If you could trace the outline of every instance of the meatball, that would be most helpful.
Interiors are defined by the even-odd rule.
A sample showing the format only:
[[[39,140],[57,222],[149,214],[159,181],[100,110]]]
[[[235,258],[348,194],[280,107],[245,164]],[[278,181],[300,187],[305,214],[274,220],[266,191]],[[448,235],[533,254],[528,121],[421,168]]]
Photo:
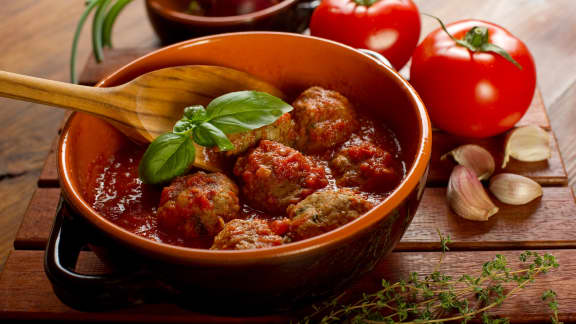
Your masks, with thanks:
[[[298,203],[288,208],[288,215],[291,219],[289,234],[293,240],[301,240],[322,234],[337,228],[355,219],[369,210],[374,206],[371,203],[350,191],[346,190],[341,190],[337,191],[323,191],[314,193]]]
[[[294,146],[297,134],[294,121],[289,113],[285,113],[271,125],[268,125],[252,131],[231,134],[227,136],[234,145],[234,149],[225,152],[227,156],[237,155],[242,153],[254,146],[262,139],[272,140],[289,146]]]
[[[238,217],[240,209],[238,194],[238,188],[235,183],[222,173],[215,173],[207,174],[203,172],[198,172],[194,174],[176,178],[169,186],[164,188],[161,195],[160,206],[157,212],[158,225],[163,231],[175,234],[184,239],[192,239],[204,235],[216,235],[223,227],[225,222]]]
[[[243,185],[242,190],[245,199],[254,207],[272,213],[284,213],[288,205],[296,203],[317,190],[324,187],[328,184],[323,167],[316,162],[296,150],[277,142],[262,140],[257,147],[238,159],[234,168],[234,174],[239,177]]]
[[[306,152],[318,152],[325,149],[330,148],[347,140],[350,136],[359,126],[354,109],[348,100],[338,92],[324,89],[320,87],[311,87],[302,93],[293,103],[293,115],[297,125],[298,135],[297,147]]]
[[[225,224],[224,228],[215,238],[211,249],[230,250],[237,250],[270,247],[283,244],[283,237],[274,232],[265,220],[257,219],[246,220],[236,219]]]
[[[355,144],[342,148],[331,161],[330,165],[332,169],[338,185],[348,187],[358,187],[366,191],[373,191],[388,190],[396,186],[401,177],[399,166],[393,155],[373,143],[367,141],[363,141],[358,144]]]

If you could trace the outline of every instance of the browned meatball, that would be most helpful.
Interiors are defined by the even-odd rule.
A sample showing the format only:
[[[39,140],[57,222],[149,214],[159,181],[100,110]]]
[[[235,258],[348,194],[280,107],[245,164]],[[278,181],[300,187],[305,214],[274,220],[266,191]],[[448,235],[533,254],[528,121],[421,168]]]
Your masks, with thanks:
[[[293,103],[293,115],[297,125],[299,138],[296,146],[306,152],[317,152],[334,146],[347,140],[350,136],[359,126],[354,109],[346,97],[335,91],[327,90],[320,87],[311,87],[302,93]]]
[[[283,238],[272,230],[266,221],[259,219],[244,220],[236,219],[225,224],[224,228],[215,238],[211,249],[230,250],[238,250],[270,247],[283,244]]]
[[[335,157],[331,160],[330,165],[332,169],[338,185],[348,187],[357,187],[367,191],[373,191],[388,190],[396,186],[401,178],[401,170],[399,165],[392,154],[384,150],[378,146],[368,141],[364,141],[342,148]]]
[[[215,173],[207,174],[203,172],[198,172],[194,174],[176,178],[170,186],[164,188],[161,196],[160,205],[157,214],[159,227],[164,231],[175,234],[184,239],[192,239],[202,235],[216,235],[223,227],[225,222],[238,217],[240,208],[238,196],[238,189],[235,183],[222,173]]]
[[[262,139],[272,140],[289,146],[294,146],[297,134],[296,133],[295,124],[289,113],[285,113],[274,123],[252,131],[232,134],[228,135],[229,139],[235,145],[234,149],[226,152],[226,155],[231,156],[240,154],[244,152],[248,149],[254,146]]]
[[[298,202],[318,189],[325,187],[328,183],[323,167],[316,162],[296,150],[277,142],[262,140],[257,148],[253,149],[247,154],[238,159],[234,168],[234,174],[242,180],[242,190],[244,197],[253,207],[273,213],[283,213],[288,205]]]
[[[337,191],[323,191],[314,193],[295,205],[288,207],[288,215],[292,220],[289,231],[290,237],[294,240],[300,240],[316,236],[327,232],[337,228],[355,219],[372,208],[372,204],[350,191],[346,190],[341,190]]]

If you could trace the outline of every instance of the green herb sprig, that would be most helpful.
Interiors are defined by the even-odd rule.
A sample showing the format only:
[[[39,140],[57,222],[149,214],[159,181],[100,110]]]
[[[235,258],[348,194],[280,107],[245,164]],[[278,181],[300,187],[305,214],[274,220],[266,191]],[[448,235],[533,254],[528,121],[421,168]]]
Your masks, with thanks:
[[[70,78],[72,83],[78,83],[76,72],[76,58],[79,39],[84,25],[87,19],[93,11],[95,11],[93,19],[92,30],[92,48],[95,59],[99,64],[103,58],[103,47],[112,47],[112,30],[119,14],[132,0],[87,0],[85,3],[86,8],[81,17],[77,25],[72,44],[70,63]]]
[[[314,313],[303,319],[300,323],[384,323],[388,324],[399,323],[410,324],[455,322],[466,323],[474,318],[486,324],[510,323],[506,318],[492,318],[487,311],[498,306],[535,280],[538,275],[543,274],[559,266],[554,256],[547,254],[541,255],[535,252],[527,251],[520,254],[519,258],[524,266],[513,271],[508,265],[506,258],[497,254],[494,259],[483,264],[480,274],[475,276],[466,274],[456,279],[439,271],[437,267],[430,275],[422,276],[415,272],[410,274],[409,278],[395,283],[383,280],[381,290],[372,294],[366,294],[354,304],[341,305],[342,295],[318,306],[314,306]],[[552,323],[560,323],[558,317],[558,305],[555,292],[548,290],[543,294],[542,299],[552,311],[551,319]],[[438,264],[442,262],[450,238],[440,235],[442,248],[441,257]]]
[[[210,102],[206,108],[198,105],[185,108],[182,118],[174,126],[172,132],[166,133],[155,139],[149,146],[143,156],[139,166],[139,175],[143,182],[150,184],[165,183],[177,176],[186,173],[190,168],[195,158],[195,151],[194,142],[201,146],[210,147],[217,146],[220,151],[227,151],[235,148],[226,135],[230,134],[244,132],[256,129],[274,123],[279,117],[293,109],[289,104],[278,98],[263,92],[249,91],[240,91],[226,94],[219,97]]]

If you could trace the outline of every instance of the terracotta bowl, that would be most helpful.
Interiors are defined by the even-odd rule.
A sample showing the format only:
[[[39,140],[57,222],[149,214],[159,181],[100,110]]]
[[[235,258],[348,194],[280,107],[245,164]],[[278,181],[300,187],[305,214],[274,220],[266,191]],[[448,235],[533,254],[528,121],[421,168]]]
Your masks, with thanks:
[[[125,66],[100,82],[99,87],[119,85],[149,71],[171,66],[197,64],[220,65],[248,72],[275,85],[293,98],[309,86],[317,85],[336,90],[344,94],[360,109],[393,129],[401,145],[407,172],[406,177],[388,198],[364,215],[342,227],[319,236],[277,247],[238,251],[221,251],[187,248],[159,243],[134,234],[112,223],[96,212],[84,199],[83,194],[94,161],[110,155],[121,147],[124,137],[106,122],[88,115],[77,113],[71,116],[64,129],[59,144],[59,173],[62,187],[68,202],[92,224],[123,247],[126,247],[154,266],[158,274],[177,287],[201,293],[204,300],[216,300],[220,306],[224,300],[232,300],[236,303],[259,305],[284,305],[340,290],[358,276],[372,269],[375,264],[395,247],[413,218],[425,185],[431,149],[431,129],[424,105],[413,88],[396,72],[373,58],[354,49],[334,42],[307,36],[283,33],[250,32],[219,35],[191,40],[158,50]]]
[[[165,45],[195,37],[230,32],[264,30],[271,31],[302,32],[307,28],[311,14],[317,2],[310,0],[286,0],[267,8],[246,14],[232,16],[212,17],[194,15],[186,13],[188,0],[146,0],[146,6],[149,19],[156,33]]]

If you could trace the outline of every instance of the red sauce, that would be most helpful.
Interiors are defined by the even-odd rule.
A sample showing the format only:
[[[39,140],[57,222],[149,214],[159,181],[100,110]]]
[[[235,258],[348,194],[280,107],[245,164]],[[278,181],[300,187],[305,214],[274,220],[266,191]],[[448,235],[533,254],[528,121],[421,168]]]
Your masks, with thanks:
[[[112,157],[102,159],[94,162],[94,176],[88,185],[89,190],[86,194],[88,202],[92,204],[94,209],[116,224],[134,233],[153,240],[176,245],[201,248],[209,248],[212,239],[197,239],[188,241],[168,235],[159,230],[156,218],[156,214],[160,199],[162,187],[143,184],[138,177],[137,171],[139,162],[144,152],[143,148],[133,145],[121,150]],[[329,162],[341,147],[353,146],[366,141],[371,141],[393,155],[397,164],[395,168],[401,175],[398,181],[405,175],[405,169],[401,157],[400,146],[392,132],[383,125],[377,125],[366,117],[359,117],[361,128],[339,147],[311,156],[317,159],[324,168],[328,184],[325,189],[337,189],[336,181],[329,166]],[[276,233],[287,231],[286,224],[281,221],[284,215],[269,215],[241,202],[241,214],[243,218],[276,219],[280,222],[271,223]],[[384,192],[367,192],[354,188],[362,197],[373,203],[378,203],[391,193],[391,190]],[[230,172],[229,176],[234,179]]]

